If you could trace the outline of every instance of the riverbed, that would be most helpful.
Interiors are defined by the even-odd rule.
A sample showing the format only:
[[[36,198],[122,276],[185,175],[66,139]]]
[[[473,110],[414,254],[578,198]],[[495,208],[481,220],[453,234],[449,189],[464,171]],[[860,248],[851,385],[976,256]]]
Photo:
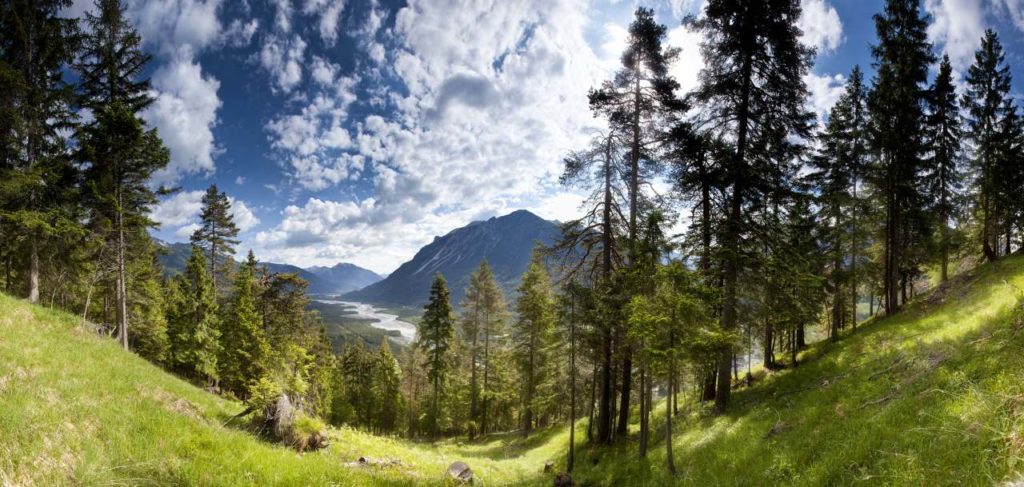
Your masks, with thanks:
[[[333,300],[317,299],[317,301],[324,303],[344,306],[355,313],[350,316],[361,319],[376,320],[370,326],[387,331],[398,331],[401,336],[392,338],[397,342],[406,345],[412,342],[415,338],[417,329],[415,325],[401,320],[397,315],[384,312],[367,303],[341,301]]]

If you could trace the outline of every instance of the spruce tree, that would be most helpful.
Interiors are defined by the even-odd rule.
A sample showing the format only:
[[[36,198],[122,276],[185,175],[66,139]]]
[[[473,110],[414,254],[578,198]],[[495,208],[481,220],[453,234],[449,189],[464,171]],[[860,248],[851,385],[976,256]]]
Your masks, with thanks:
[[[431,436],[436,438],[440,432],[441,422],[440,402],[452,364],[452,353],[454,346],[454,321],[450,299],[450,293],[443,275],[437,274],[431,286],[429,297],[418,330],[417,341],[415,346],[421,350],[425,359],[426,374],[432,390],[431,400],[428,417],[428,431]]]
[[[247,399],[249,385],[268,373],[270,351],[256,306],[256,275],[257,263],[254,255],[250,249],[246,260],[242,263],[234,280],[234,290],[229,307],[224,317],[221,336],[222,352],[220,359],[221,381],[224,388],[242,399]]]
[[[72,112],[72,89],[64,78],[63,67],[72,60],[79,42],[76,21],[62,17],[60,12],[72,3],[67,0],[18,1],[4,2],[0,12],[0,55],[3,106],[3,118],[0,122],[3,161],[0,161],[0,219],[4,232],[4,243],[8,248],[8,266],[13,258],[13,247],[21,247],[25,256],[27,284],[26,294],[30,302],[38,302],[40,295],[41,259],[55,241],[67,237],[66,232],[75,228],[80,217],[75,213],[73,189],[77,179],[76,170],[69,157],[63,132],[71,128],[75,118]],[[11,273],[9,267],[6,273],[7,287],[11,287]]]
[[[376,359],[375,374],[373,382],[373,389],[377,404],[376,415],[376,431],[382,433],[394,431],[398,425],[403,404],[400,388],[402,377],[402,371],[400,365],[391,352],[388,338],[381,342]]]
[[[175,283],[178,289],[172,298],[174,302],[170,304],[168,324],[172,356],[176,369],[191,378],[205,380],[208,386],[215,385],[219,376],[218,358],[221,354],[220,335],[220,324],[217,301],[213,293],[211,279],[208,273],[205,256],[200,249],[193,247],[192,253],[186,265],[184,273],[176,278]]]
[[[544,265],[543,254],[539,249],[535,249],[519,286],[515,309],[518,316],[511,329],[512,347],[516,354],[517,367],[522,381],[520,396],[522,407],[522,430],[525,436],[532,430],[539,411],[550,397],[549,387],[553,379],[553,366],[551,353],[557,316],[556,305],[547,270]]]
[[[470,387],[469,416],[479,427],[479,431],[482,435],[487,432],[488,422],[488,400],[490,393],[490,376],[493,365],[490,357],[504,334],[504,321],[507,311],[500,287],[496,281],[492,270],[485,259],[470,277],[470,283],[466,290],[464,300],[461,305],[462,315],[460,320],[463,338],[467,343],[470,361]]]
[[[979,214],[980,238],[984,255],[990,260],[996,259],[999,253],[998,242],[1001,225],[1000,177],[1005,173],[1000,155],[1000,123],[1006,115],[1006,100],[1009,95],[1011,78],[1001,43],[995,31],[988,29],[983,36],[981,46],[975,54],[975,61],[969,69],[964,79],[967,86],[962,102],[967,121],[966,133],[971,143],[972,154],[971,161],[972,169],[976,175],[975,208]]]
[[[877,70],[873,88],[869,96],[871,147],[878,156],[878,164],[874,169],[873,179],[884,215],[881,229],[883,234],[883,268],[884,306],[889,315],[900,309],[900,300],[907,301],[907,288],[915,276],[918,251],[926,242],[923,228],[925,196],[921,182],[925,136],[924,102],[927,94],[926,80],[929,66],[934,60],[926,32],[927,18],[920,8],[919,0],[888,0],[883,12],[874,17],[879,42],[871,48]]]
[[[948,56],[943,57],[938,74],[930,90],[928,98],[927,138],[928,150],[930,155],[926,163],[927,171],[928,193],[932,202],[932,210],[939,230],[940,278],[942,282],[948,281],[948,271],[951,233],[950,222],[960,216],[962,205],[963,179],[962,169],[963,158],[962,141],[963,133],[956,92],[952,77],[952,68]]]
[[[224,192],[219,192],[215,184],[208,188],[202,199],[202,207],[200,215],[201,223],[200,228],[196,229],[191,238],[191,243],[207,251],[215,295],[218,290],[218,276],[225,276],[230,270],[230,257],[236,253],[234,247],[239,242],[236,238],[239,231],[233,220],[230,201]]]
[[[79,160],[87,167],[84,186],[90,227],[112,258],[118,331],[124,347],[128,348],[128,275],[126,271],[133,259],[151,259],[151,256],[135,254],[129,244],[127,236],[157,225],[147,217],[158,196],[150,183],[151,175],[169,164],[169,153],[154,129],[147,130],[141,118],[141,111],[154,101],[142,73],[150,57],[141,52],[138,35],[124,17],[124,10],[118,0],[99,0],[96,4],[96,14],[87,14],[83,50],[75,67],[81,79],[78,87],[79,97],[83,105],[93,111],[94,121],[81,129]]]
[[[727,142],[729,157],[724,165],[720,182],[724,193],[725,209],[720,228],[721,281],[722,285],[721,325],[726,334],[735,331],[738,325],[739,281],[744,259],[741,242],[748,231],[748,212],[761,201],[785,190],[786,180],[779,167],[790,161],[780,160],[770,152],[787,145],[788,141],[808,138],[813,116],[804,107],[808,92],[803,79],[811,63],[812,50],[800,43],[801,33],[797,25],[802,10],[798,0],[770,0],[758,2],[740,2],[733,0],[709,0],[703,17],[688,19],[687,23],[706,37],[700,48],[707,63],[700,76],[701,84],[693,93],[694,105],[701,110],[701,123],[716,139]],[[724,411],[729,401],[733,352],[729,349],[719,356],[716,410]]]

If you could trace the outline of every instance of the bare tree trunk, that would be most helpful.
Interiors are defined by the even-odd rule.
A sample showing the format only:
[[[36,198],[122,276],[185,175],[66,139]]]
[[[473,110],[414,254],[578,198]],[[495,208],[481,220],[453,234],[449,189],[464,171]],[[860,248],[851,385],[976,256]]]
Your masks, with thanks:
[[[571,302],[570,317],[570,414],[569,429],[570,433],[569,442],[569,448],[567,462],[567,473],[573,471],[575,452],[576,392],[576,368],[575,345],[575,301]]]
[[[674,463],[672,444],[673,440],[672,433],[672,419],[673,413],[672,408],[667,407],[665,416],[666,434],[666,465],[669,472],[672,476],[676,474],[676,469]],[[675,375],[674,359],[669,367],[669,388],[670,396],[675,396],[677,391],[674,385]]]
[[[29,245],[30,247],[30,254],[29,258],[30,262],[29,277],[29,282],[28,301],[31,303],[37,303],[39,299],[39,265],[38,246],[37,239],[33,238]]]

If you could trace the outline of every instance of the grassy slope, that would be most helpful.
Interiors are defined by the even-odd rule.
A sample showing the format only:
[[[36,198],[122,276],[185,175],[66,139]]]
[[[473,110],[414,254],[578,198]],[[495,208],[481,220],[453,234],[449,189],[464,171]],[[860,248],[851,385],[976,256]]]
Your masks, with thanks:
[[[1024,258],[1014,257],[960,279],[939,295],[925,298],[897,317],[873,322],[836,345],[818,344],[805,353],[800,368],[771,375],[750,388],[735,391],[735,404],[728,415],[713,418],[703,407],[686,406],[686,415],[677,420],[675,450],[680,484],[712,485],[929,484],[990,484],[1014,478],[1024,449],[1024,333],[1016,302],[1024,293]],[[562,461],[567,429],[550,429],[523,440],[513,436],[494,436],[484,442],[463,445],[453,440],[434,445],[379,438],[346,429],[333,432],[333,444],[328,450],[303,455],[267,443],[223,423],[242,406],[201,391],[77,327],[74,316],[37,307],[0,295],[0,485],[124,484],[137,485],[343,485],[439,483],[448,462],[467,460],[484,485],[551,484],[539,471],[547,458]],[[634,441],[601,450],[581,448],[575,478],[591,485],[665,484],[662,415],[656,410],[657,444],[646,461],[637,461]],[[400,467],[360,469],[343,465],[361,455],[402,460]]]

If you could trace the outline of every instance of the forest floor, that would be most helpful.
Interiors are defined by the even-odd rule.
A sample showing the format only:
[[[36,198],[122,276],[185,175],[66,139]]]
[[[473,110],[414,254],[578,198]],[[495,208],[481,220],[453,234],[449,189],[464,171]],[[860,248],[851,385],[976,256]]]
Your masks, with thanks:
[[[1024,257],[1012,257],[967,273],[920,297],[897,316],[869,321],[834,344],[822,341],[800,354],[800,366],[770,373],[756,371],[753,385],[735,390],[729,413],[715,417],[706,406],[682,400],[675,426],[674,457],[679,474],[672,477],[665,470],[664,402],[657,403],[652,448],[645,460],[637,459],[636,425],[630,437],[610,447],[585,446],[585,421],[577,425],[578,454],[574,477],[579,485],[991,485],[1020,480],[1024,461]],[[261,439],[228,421],[243,406],[199,390],[81,327],[79,318],[0,295],[0,485],[400,485],[443,484],[447,464],[460,459],[473,467],[479,485],[552,485],[551,475],[541,472],[547,459],[564,467],[568,428],[550,428],[523,439],[518,434],[496,435],[471,443],[454,439],[432,444],[378,437],[346,428],[331,431],[331,447],[303,455]],[[358,466],[359,456],[369,457],[374,465]]]

